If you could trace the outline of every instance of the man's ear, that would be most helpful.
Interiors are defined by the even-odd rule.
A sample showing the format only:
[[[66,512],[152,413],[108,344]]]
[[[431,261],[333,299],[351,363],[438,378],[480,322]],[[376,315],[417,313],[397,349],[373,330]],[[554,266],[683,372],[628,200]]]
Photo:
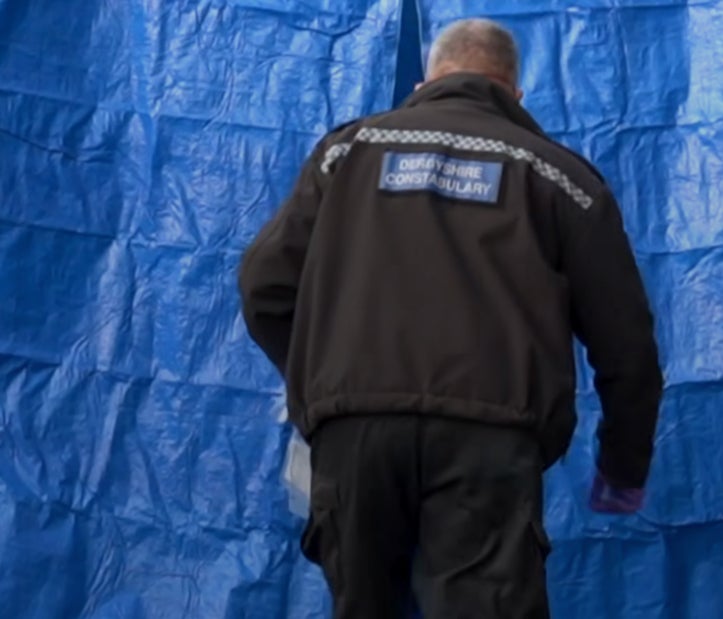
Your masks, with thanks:
[[[515,97],[518,102],[520,102],[522,99],[524,95],[524,93],[521,89],[517,88],[515,90]]]
[[[419,90],[421,87],[425,85],[425,82],[420,82],[416,84],[414,88],[415,91]]]

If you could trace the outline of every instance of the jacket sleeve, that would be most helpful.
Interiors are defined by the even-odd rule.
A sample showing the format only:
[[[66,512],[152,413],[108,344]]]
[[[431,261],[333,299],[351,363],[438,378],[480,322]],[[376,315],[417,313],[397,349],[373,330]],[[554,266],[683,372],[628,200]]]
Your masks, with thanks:
[[[294,315],[298,287],[321,198],[317,157],[313,154],[305,165],[291,195],[275,216],[262,230],[243,257],[239,271],[239,288],[241,293],[244,318],[250,335],[283,375],[285,371]]]
[[[598,432],[600,444],[598,468],[611,485],[623,488],[639,488],[645,485],[652,456],[654,436],[662,390],[662,379],[653,329],[653,320],[639,272],[624,229],[619,209],[610,191],[605,187],[588,210],[566,204],[562,229],[562,256],[563,268],[570,285],[573,327],[576,335],[587,348],[588,359],[595,373],[595,386],[602,402],[603,416]]]

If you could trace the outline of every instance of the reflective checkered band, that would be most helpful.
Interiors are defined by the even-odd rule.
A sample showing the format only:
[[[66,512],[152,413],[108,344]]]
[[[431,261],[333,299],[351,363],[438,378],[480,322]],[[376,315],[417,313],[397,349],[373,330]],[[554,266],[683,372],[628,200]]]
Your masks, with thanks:
[[[354,141],[375,144],[396,144],[442,146],[469,152],[502,154],[517,160],[529,162],[536,173],[557,185],[579,205],[584,209],[590,208],[593,202],[592,198],[570,180],[568,176],[530,151],[498,140],[439,131],[386,129],[365,127],[356,134]],[[341,143],[328,148],[321,167],[323,173],[329,173],[331,167],[338,159],[346,156],[351,148],[352,143]]]
[[[337,160],[346,156],[351,148],[352,144],[350,143],[340,143],[332,146],[326,151],[321,167],[321,171],[325,174],[329,174],[331,167]]]

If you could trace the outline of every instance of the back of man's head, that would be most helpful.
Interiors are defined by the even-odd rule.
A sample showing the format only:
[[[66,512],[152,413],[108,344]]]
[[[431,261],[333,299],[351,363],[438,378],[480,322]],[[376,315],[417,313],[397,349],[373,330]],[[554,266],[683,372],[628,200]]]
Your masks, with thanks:
[[[510,32],[495,22],[485,19],[466,19],[454,23],[446,28],[435,41],[430,52],[427,70],[427,81],[432,81],[453,73],[464,72],[479,73],[505,86],[520,97],[521,95],[517,89],[519,58],[516,42]]]

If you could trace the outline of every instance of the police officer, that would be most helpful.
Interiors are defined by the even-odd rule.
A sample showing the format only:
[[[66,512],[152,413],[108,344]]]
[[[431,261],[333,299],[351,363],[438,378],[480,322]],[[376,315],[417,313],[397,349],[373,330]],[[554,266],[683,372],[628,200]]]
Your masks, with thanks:
[[[429,60],[427,81],[397,110],[359,120],[326,135],[307,161],[292,195],[247,252],[239,275],[247,330],[286,378],[290,416],[311,445],[313,475],[310,519],[301,544],[307,557],[321,565],[331,589],[336,619],[397,619],[410,614],[410,566],[418,560],[419,598],[426,619],[548,617],[544,563],[549,547],[541,521],[541,472],[566,452],[575,425],[573,335],[586,344],[603,408],[593,508],[632,512],[639,508],[651,458],[662,382],[648,304],[613,194],[591,164],[549,139],[519,104],[517,49],[510,34],[492,21],[468,20],[451,25],[435,42]]]

